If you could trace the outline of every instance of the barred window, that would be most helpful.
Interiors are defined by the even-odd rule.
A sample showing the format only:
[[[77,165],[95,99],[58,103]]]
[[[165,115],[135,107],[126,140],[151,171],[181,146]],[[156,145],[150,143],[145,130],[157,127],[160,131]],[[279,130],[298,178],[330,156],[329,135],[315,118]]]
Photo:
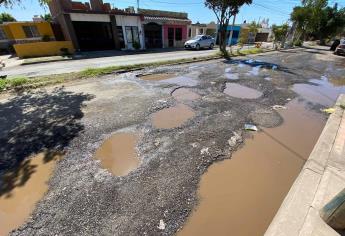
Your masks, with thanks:
[[[27,38],[31,38],[40,37],[40,35],[36,26],[23,26],[23,29]]]

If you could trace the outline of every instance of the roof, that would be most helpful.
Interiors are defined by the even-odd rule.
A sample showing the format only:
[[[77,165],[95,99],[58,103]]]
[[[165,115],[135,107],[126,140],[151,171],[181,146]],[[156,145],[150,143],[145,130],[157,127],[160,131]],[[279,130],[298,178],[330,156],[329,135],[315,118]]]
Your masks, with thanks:
[[[151,16],[144,16],[144,20],[149,21],[177,21],[182,22],[189,23],[192,22],[188,19],[184,19],[169,17]]]

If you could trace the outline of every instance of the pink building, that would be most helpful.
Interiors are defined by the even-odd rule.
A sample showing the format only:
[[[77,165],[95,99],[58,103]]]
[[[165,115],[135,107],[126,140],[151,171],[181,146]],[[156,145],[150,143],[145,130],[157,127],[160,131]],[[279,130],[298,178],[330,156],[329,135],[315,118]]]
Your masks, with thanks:
[[[144,35],[146,48],[156,48],[183,47],[185,42],[187,39],[187,29],[191,22],[188,18],[188,13],[172,12],[155,10],[141,9],[138,12],[144,16],[143,25],[144,31]]]

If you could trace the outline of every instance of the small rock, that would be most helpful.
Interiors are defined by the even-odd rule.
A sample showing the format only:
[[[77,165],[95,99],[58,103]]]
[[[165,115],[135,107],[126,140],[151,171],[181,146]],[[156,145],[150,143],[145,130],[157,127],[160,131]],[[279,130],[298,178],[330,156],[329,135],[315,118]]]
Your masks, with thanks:
[[[166,225],[162,219],[161,219],[159,223],[158,229],[163,230],[165,229]]]
[[[160,144],[160,140],[158,138],[157,140],[155,140],[154,144],[157,148]]]
[[[190,145],[194,148],[195,148],[199,145],[196,143],[191,143]]]
[[[208,147],[206,148],[202,148],[200,152],[202,154],[200,155],[209,154],[209,148]]]
[[[233,131],[234,136],[231,137],[228,141],[228,143],[230,147],[234,147],[236,145],[237,141],[238,141],[242,138],[241,137],[238,133],[234,132]]]
[[[272,106],[272,109],[274,110],[278,110],[285,109],[283,110],[287,109],[285,106],[277,105]]]

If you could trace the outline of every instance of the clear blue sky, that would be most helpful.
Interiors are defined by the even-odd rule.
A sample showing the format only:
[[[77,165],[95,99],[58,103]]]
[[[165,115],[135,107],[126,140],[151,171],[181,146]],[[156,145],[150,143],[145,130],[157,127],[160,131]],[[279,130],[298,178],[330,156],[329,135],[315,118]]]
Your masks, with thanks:
[[[241,8],[240,13],[237,18],[236,23],[242,23],[245,19],[248,22],[254,20],[258,21],[259,19],[268,18],[270,19],[270,24],[280,24],[286,22],[289,18],[289,14],[294,6],[300,5],[300,0],[253,0],[253,4],[249,6],[245,6]],[[141,8],[157,9],[161,10],[178,11],[188,12],[190,18],[194,23],[198,21],[202,23],[207,23],[211,21],[216,21],[216,18],[213,12],[204,7],[203,0],[139,0]],[[7,12],[11,14],[19,21],[27,21],[31,20],[33,15],[38,15],[46,13],[49,13],[49,9],[40,6],[37,0],[22,0],[22,4],[18,6],[15,6],[11,9],[7,9],[3,7],[0,7],[0,12]],[[136,6],[136,0],[103,0],[119,8],[124,8],[128,6]],[[329,0],[329,2],[332,6],[335,2],[338,2],[340,6],[345,7],[345,0]]]

